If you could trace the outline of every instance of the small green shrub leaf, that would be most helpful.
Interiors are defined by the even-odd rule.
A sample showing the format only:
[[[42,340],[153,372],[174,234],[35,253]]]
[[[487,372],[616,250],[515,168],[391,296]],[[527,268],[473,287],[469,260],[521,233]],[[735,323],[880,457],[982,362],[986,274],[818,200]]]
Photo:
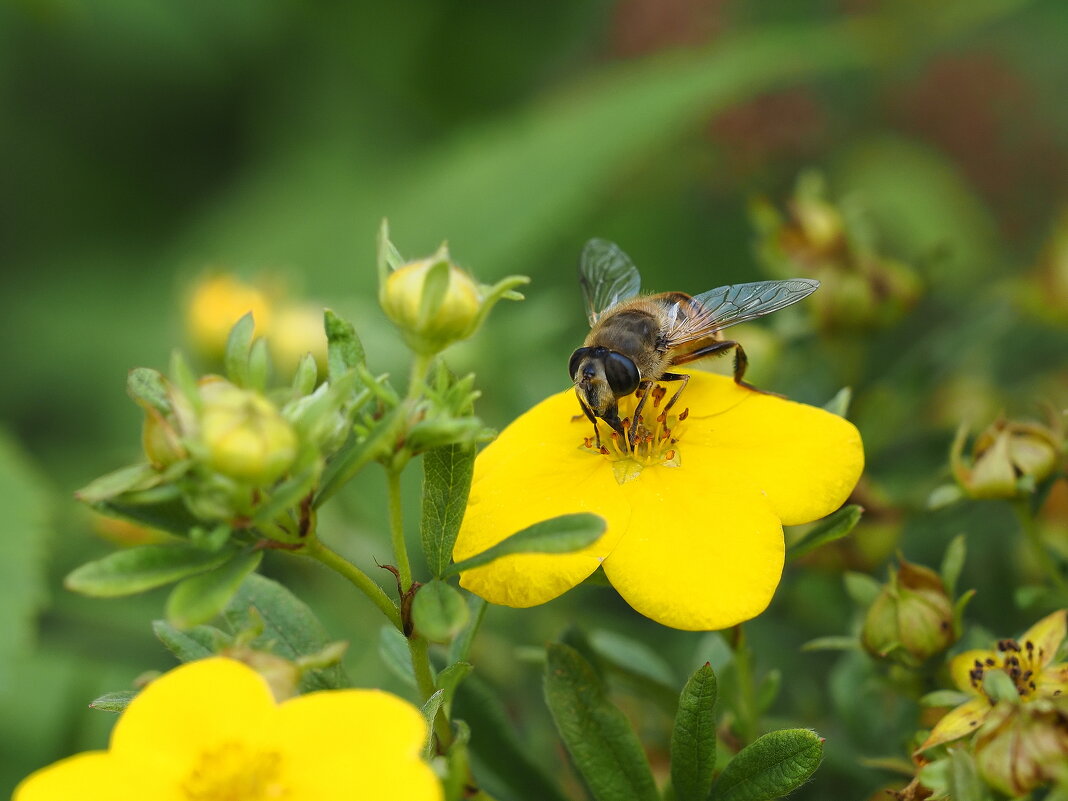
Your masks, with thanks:
[[[716,756],[716,726],[714,712],[717,696],[717,679],[710,665],[706,663],[689,678],[680,696],[671,737],[671,779],[677,801],[706,801],[712,782]]]
[[[792,792],[806,782],[821,763],[823,751],[823,740],[815,732],[805,729],[784,729],[763,735],[733,757],[713,786],[711,798],[715,801],[771,801]]]
[[[169,545],[145,545],[117,551],[101,559],[81,565],[65,577],[64,585],[69,590],[93,597],[118,597],[138,593],[214,569],[228,561],[235,553],[231,550],[214,552],[181,544]]]
[[[488,564],[504,556],[522,553],[570,553],[581,549],[595,542],[604,532],[606,525],[604,519],[589,512],[563,515],[537,523],[511,535],[496,545],[477,555],[450,566],[446,571],[447,576]]]

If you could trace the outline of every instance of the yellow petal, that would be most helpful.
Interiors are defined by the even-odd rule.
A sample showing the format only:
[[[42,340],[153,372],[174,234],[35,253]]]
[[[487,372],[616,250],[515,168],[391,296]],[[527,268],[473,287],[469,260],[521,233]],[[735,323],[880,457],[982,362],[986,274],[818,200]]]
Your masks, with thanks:
[[[738,487],[749,486],[765,496],[784,525],[794,525],[816,520],[836,510],[845,501],[856,484],[865,463],[860,434],[851,423],[824,410],[746,389],[724,376],[694,372],[679,403],[691,411],[680,447],[685,465],[688,450],[696,443],[713,450],[723,481]]]
[[[139,801],[149,798],[165,801],[172,796],[155,781],[152,775],[136,764],[122,764],[105,751],[94,751],[79,754],[59,761],[32,774],[21,782],[14,792],[13,801],[66,801],[71,798],[80,801]]]
[[[580,447],[584,438],[593,434],[589,420],[569,421],[579,410],[574,394],[567,391],[548,398],[517,419],[477,457],[469,503],[453,553],[456,562],[479,553],[517,531],[548,518],[575,512],[593,512],[605,518],[609,528],[596,543],[576,553],[559,555],[529,554],[505,557],[486,566],[464,572],[460,585],[493,603],[521,607],[543,603],[562,594],[594,572],[625,530],[631,513],[607,460]]]
[[[1022,635],[1018,641],[1025,654],[1034,652],[1034,664],[1039,667],[1045,666],[1054,658],[1066,634],[1066,618],[1068,618],[1068,611],[1061,609],[1038,621]],[[1034,649],[1028,649],[1028,642],[1032,645]]]
[[[287,786],[295,798],[401,798],[413,801],[438,801],[442,796],[441,786],[430,768],[419,756],[427,734],[427,725],[423,716],[414,706],[388,693],[377,690],[343,690],[317,692],[289,700],[279,706],[277,723],[284,736],[285,757],[288,765]]]
[[[258,738],[269,735],[275,708],[274,699],[265,680],[251,668],[234,660],[219,657],[201,660],[181,665],[151,683],[135,697],[114,728],[111,739],[111,752],[126,761],[132,760],[148,766],[162,777],[178,783],[198,762],[204,753],[227,743],[257,744]]]
[[[1056,697],[1068,694],[1068,663],[1059,663],[1047,666],[1040,671],[1035,679],[1036,685],[1036,695],[1040,697]]]
[[[639,612],[665,625],[685,630],[719,630],[754,617],[767,607],[779,582],[784,560],[784,543],[781,525],[765,500],[748,488],[716,484],[715,474],[699,468],[688,449],[682,467],[645,469],[639,480],[626,484],[633,509],[630,528],[604,563],[605,573],[621,596]]]
[[[973,684],[970,674],[976,667],[976,662],[982,664],[985,669],[1002,665],[1000,655],[992,650],[974,649],[962,653],[952,658],[949,664],[949,670],[955,684],[960,690],[974,695],[982,692],[981,681],[978,687]]]
[[[916,754],[940,744],[954,740],[976,731],[989,712],[992,707],[987,698],[983,697],[970,700],[953,709],[940,719],[923,744],[917,749]]]

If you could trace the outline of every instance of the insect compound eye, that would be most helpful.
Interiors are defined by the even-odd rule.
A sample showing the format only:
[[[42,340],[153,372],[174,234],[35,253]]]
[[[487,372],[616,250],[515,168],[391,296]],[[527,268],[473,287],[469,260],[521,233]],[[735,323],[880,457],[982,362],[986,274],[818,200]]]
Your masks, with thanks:
[[[577,373],[579,366],[582,361],[593,349],[589,347],[583,347],[576,350],[571,356],[569,364],[569,375],[573,381],[578,381]]]
[[[622,397],[630,394],[637,389],[640,381],[640,374],[634,362],[627,357],[615,352],[609,352],[604,361],[605,378],[616,397]]]

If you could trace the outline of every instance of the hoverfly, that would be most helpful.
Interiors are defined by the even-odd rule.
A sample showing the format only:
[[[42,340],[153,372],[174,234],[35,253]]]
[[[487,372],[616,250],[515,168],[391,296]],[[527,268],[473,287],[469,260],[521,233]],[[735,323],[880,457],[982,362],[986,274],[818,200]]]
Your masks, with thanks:
[[[579,275],[591,329],[582,346],[571,355],[569,369],[582,410],[593,424],[598,448],[601,442],[596,420],[600,418],[622,437],[628,436],[618,413],[618,400],[640,390],[641,396],[633,415],[632,436],[636,430],[645,402],[656,382],[682,382],[664,410],[670,409],[688,383],[688,374],[670,372],[671,368],[734,349],[734,382],[760,392],[742,379],[747,366],[747,357],[739,342],[723,339],[719,332],[730,326],[770,314],[803,299],[818,288],[819,281],[801,278],[728,285],[693,296],[679,291],[640,296],[640,274],[627,255],[614,243],[595,238],[586,243],[580,260]]]

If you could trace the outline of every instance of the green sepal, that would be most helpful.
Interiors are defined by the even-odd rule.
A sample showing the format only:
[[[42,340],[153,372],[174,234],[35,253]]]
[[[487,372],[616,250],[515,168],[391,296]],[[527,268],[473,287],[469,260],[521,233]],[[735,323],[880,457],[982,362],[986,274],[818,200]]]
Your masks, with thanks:
[[[366,364],[365,351],[353,325],[339,316],[332,309],[324,309],[324,327],[328,343],[328,376],[330,381],[335,381],[351,369]]]
[[[221,630],[208,626],[195,626],[186,631],[181,631],[164,620],[155,620],[152,624],[153,632],[159,641],[176,657],[183,663],[212,656],[231,643],[230,638]]]
[[[710,665],[706,663],[696,671],[687,681],[678,700],[678,707],[671,735],[670,759],[671,781],[677,801],[706,801],[712,782],[716,759],[716,723],[714,711],[717,698],[717,679]]]
[[[386,282],[390,273],[404,264],[404,260],[389,238],[389,231],[388,220],[384,218],[380,224],[377,236],[377,249],[376,268],[379,281],[379,303],[383,302]]]
[[[571,553],[588,546],[600,538],[606,527],[604,519],[591,513],[576,513],[558,516],[532,525],[508,537],[485,551],[461,562],[452,564],[445,571],[446,576],[452,575],[488,564],[504,556],[523,553]]]
[[[305,353],[299,361],[292,380],[292,393],[294,397],[298,398],[308,395],[314,390],[318,380],[318,365],[312,353]]]
[[[423,278],[423,285],[420,300],[419,319],[427,323],[435,317],[448,290],[450,279],[450,264],[447,250],[444,245],[431,258],[436,260],[427,271]]]
[[[423,747],[423,758],[429,760],[433,755],[433,745],[434,737],[433,733],[434,721],[439,711],[442,707],[444,703],[445,690],[437,689],[426,701],[421,708],[422,712],[427,724],[427,733]]]
[[[478,417],[441,417],[419,421],[411,428],[404,444],[411,452],[416,454],[447,446],[458,445],[470,448],[477,443],[491,440],[496,433],[486,427]]]
[[[623,713],[608,700],[602,684],[593,669],[577,651],[565,645],[554,643],[548,646],[544,685],[546,699],[556,727],[576,766],[597,801],[658,801],[659,795],[641,744]]]
[[[248,386],[250,376],[249,365],[250,351],[255,328],[255,324],[252,312],[248,312],[235,323],[230,332],[227,341],[224,358],[224,367],[227,378],[234,384],[243,388]]]
[[[974,696],[958,690],[941,689],[927,693],[919,698],[919,705],[926,707],[955,707],[973,698]]]
[[[123,467],[99,477],[74,493],[79,501],[91,505],[112,499],[124,493],[151,488],[159,483],[159,472],[147,462]]]
[[[247,388],[256,390],[263,393],[269,384],[271,373],[271,362],[266,339],[261,337],[253,341],[247,358]]]
[[[475,457],[474,448],[461,445],[449,445],[444,447],[431,449],[423,454],[423,498],[421,524],[421,537],[424,555],[431,573],[437,577],[443,577],[452,557],[452,552],[466,508],[473,472]]]
[[[174,385],[181,394],[191,405],[194,411],[198,413],[203,405],[199,390],[198,379],[180,349],[173,349],[169,364],[169,375]]]
[[[852,398],[852,389],[847,386],[841,388],[828,402],[823,405],[823,409],[842,418],[846,418]]]
[[[444,643],[449,641],[465,628],[468,622],[470,613],[467,604],[459,591],[445,581],[435,579],[417,588],[411,607],[412,620],[418,633],[431,642]]]
[[[127,377],[126,391],[129,396],[140,405],[151,408],[163,415],[170,414],[172,407],[166,380],[159,371],[149,368],[139,367],[130,371]]]
[[[853,504],[843,507],[825,518],[814,526],[799,540],[793,543],[787,550],[786,557],[787,561],[792,561],[824,545],[847,536],[854,528],[860,520],[864,510],[861,506]]]
[[[947,594],[951,599],[956,593],[956,585],[963,568],[966,555],[966,544],[964,534],[958,534],[947,547],[941,564],[940,573]]]
[[[96,710],[117,713],[123,712],[140,690],[129,689],[106,693],[100,696],[89,703],[89,707]]]
[[[743,749],[731,759],[713,786],[711,798],[717,801],[771,801],[792,792],[806,782],[818,767],[822,759],[824,740],[814,732],[806,729],[785,729],[765,734]]]
[[[222,612],[229,628],[234,634],[262,628],[247,645],[260,650],[268,650],[292,662],[300,663],[303,658],[320,656],[334,645],[326,629],[306,603],[281,584],[253,572],[244,581]],[[301,692],[350,687],[350,682],[341,664],[333,664],[325,667],[308,669],[303,672],[300,683]]]
[[[397,406],[379,420],[367,436],[351,443],[333,457],[324,471],[318,492],[313,505],[316,509],[369,463],[390,453],[405,422],[404,407]]]
[[[144,545],[114,552],[103,558],[82,565],[68,574],[63,585],[69,590],[92,597],[117,597],[139,593],[217,568],[233,556],[233,551],[211,551],[182,544],[168,545]]]
[[[257,568],[264,554],[261,550],[241,552],[215,569],[185,579],[175,586],[167,601],[165,612],[167,621],[179,629],[187,629],[210,620],[220,613],[237,591],[242,581]]]
[[[315,464],[292,476],[270,490],[270,494],[256,509],[253,516],[253,524],[259,524],[273,522],[290,510],[296,510],[313,490],[320,473],[319,465]]]
[[[1002,701],[1016,704],[1020,703],[1020,695],[1015,683],[1003,669],[990,669],[983,672],[982,680],[983,692],[991,701],[998,702]]]

